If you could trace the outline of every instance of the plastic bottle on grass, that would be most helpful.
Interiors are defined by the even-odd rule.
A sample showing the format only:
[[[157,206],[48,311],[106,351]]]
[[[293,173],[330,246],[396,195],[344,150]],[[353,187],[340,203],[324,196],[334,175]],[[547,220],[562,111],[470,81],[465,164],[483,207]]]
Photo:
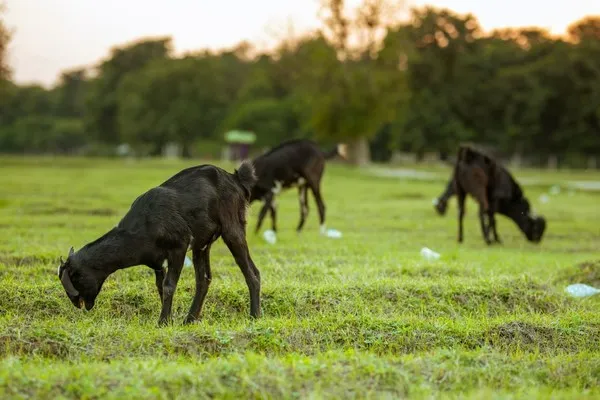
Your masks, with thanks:
[[[429,261],[434,261],[439,259],[440,258],[440,254],[426,247],[423,247],[420,252],[421,256],[425,259]]]
[[[272,230],[266,230],[263,234],[263,238],[270,244],[275,244],[277,240],[276,235],[276,233]]]
[[[573,284],[566,287],[565,291],[574,297],[588,297],[600,293],[600,289],[595,288],[591,286],[584,284],[579,283],[577,284]]]

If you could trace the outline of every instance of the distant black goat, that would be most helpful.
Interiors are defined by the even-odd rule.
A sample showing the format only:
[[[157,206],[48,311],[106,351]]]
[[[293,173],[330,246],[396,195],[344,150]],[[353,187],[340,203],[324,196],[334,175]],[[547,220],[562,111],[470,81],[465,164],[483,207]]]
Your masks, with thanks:
[[[526,236],[529,241],[536,243],[540,242],[546,228],[546,220],[541,216],[532,216],[530,205],[519,185],[508,171],[489,156],[468,146],[460,146],[453,176],[448,183],[445,191],[437,200],[435,207],[440,215],[445,214],[448,199],[453,195],[457,194],[459,214],[458,242],[463,242],[463,219],[464,215],[466,194],[470,194],[479,204],[479,214],[482,232],[486,243],[491,244],[489,237],[490,228],[497,243],[501,242],[496,230],[495,212],[499,213],[512,219]]]
[[[301,231],[309,211],[307,197],[307,188],[311,189],[317,203],[322,233],[325,229],[325,205],[321,195],[320,184],[323,174],[326,160],[339,156],[346,158],[345,145],[340,144],[334,149],[328,152],[322,152],[314,142],[304,139],[286,141],[257,158],[253,162],[258,180],[254,187],[249,201],[262,200],[264,204],[259,214],[255,232],[259,231],[266,213],[270,211],[273,231],[277,231],[276,222],[276,208],[275,197],[280,191],[297,185],[299,191],[300,213],[300,221],[297,227],[297,232]]]
[[[254,317],[260,316],[260,274],[249,254],[245,231],[248,200],[256,179],[251,162],[244,162],[233,174],[211,165],[203,165],[184,169],[157,187],[151,189],[137,198],[118,225],[100,238],[86,245],[75,253],[71,247],[67,260],[60,263],[58,274],[70,300],[76,307],[91,310],[106,278],[117,270],[138,265],[145,265],[155,270],[156,286],[163,305],[158,324],[164,325],[171,320],[172,302],[188,248],[192,248],[196,285],[195,297],[184,323],[190,323],[198,319],[211,279],[209,256],[211,244],[221,236],[235,259],[244,276],[250,292],[250,314]],[[168,269],[165,275],[165,265]]]

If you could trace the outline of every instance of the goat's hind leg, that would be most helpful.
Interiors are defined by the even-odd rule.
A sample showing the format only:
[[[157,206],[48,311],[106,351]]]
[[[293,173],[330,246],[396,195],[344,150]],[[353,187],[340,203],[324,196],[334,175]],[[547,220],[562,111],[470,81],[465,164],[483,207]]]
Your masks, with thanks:
[[[324,234],[325,232],[326,207],[321,195],[320,191],[319,182],[309,181],[309,185],[314,196],[316,201],[319,215],[321,233]]]
[[[195,278],[196,286],[194,298],[188,314],[184,320],[184,324],[189,324],[199,319],[205,297],[208,291],[210,283],[212,279],[210,265],[210,248],[211,244],[206,245],[202,248],[199,244],[195,244],[193,251],[193,261],[195,273]]]
[[[457,194],[458,216],[458,233],[457,242],[462,243],[463,241],[463,222],[465,211],[465,207],[466,193],[462,190],[457,190]]]
[[[163,297],[163,285],[165,278],[166,272],[165,274],[165,269],[161,264],[160,268],[154,269],[155,277],[155,282],[159,295],[162,305]]]

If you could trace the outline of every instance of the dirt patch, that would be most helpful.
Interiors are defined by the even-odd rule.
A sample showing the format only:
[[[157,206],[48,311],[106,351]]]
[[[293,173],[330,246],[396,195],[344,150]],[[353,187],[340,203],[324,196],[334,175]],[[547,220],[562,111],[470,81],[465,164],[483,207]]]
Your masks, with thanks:
[[[596,287],[600,287],[600,260],[584,261],[576,265],[572,268],[569,268],[560,278],[556,280],[556,283],[584,283]]]
[[[63,207],[55,207],[53,208],[36,208],[27,210],[26,213],[30,215],[81,215],[104,216],[113,216],[117,214],[117,211],[112,209],[106,208],[84,209],[75,209]]]
[[[600,326],[596,324],[585,325],[574,328],[564,328],[552,326],[541,326],[521,321],[514,321],[499,325],[487,331],[482,342],[496,348],[517,350],[549,352],[567,352],[580,351],[583,349],[590,349],[600,347]]]
[[[488,332],[491,336],[497,338],[499,341],[507,343],[521,343],[526,345],[545,342],[554,336],[554,330],[550,328],[538,326],[524,322],[517,321],[513,321],[494,328]]]

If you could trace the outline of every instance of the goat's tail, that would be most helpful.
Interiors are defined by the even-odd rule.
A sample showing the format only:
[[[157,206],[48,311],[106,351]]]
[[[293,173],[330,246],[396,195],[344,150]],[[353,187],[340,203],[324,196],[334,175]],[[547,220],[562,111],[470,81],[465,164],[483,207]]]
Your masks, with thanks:
[[[249,160],[245,160],[240,164],[239,168],[235,170],[234,174],[236,178],[240,184],[244,189],[248,198],[251,196],[252,189],[257,181],[257,178],[255,174],[255,169],[253,163]]]
[[[337,144],[335,148],[329,151],[323,152],[323,154],[326,160],[332,159],[338,155],[344,159],[347,159],[347,145],[342,143],[338,144]]]

